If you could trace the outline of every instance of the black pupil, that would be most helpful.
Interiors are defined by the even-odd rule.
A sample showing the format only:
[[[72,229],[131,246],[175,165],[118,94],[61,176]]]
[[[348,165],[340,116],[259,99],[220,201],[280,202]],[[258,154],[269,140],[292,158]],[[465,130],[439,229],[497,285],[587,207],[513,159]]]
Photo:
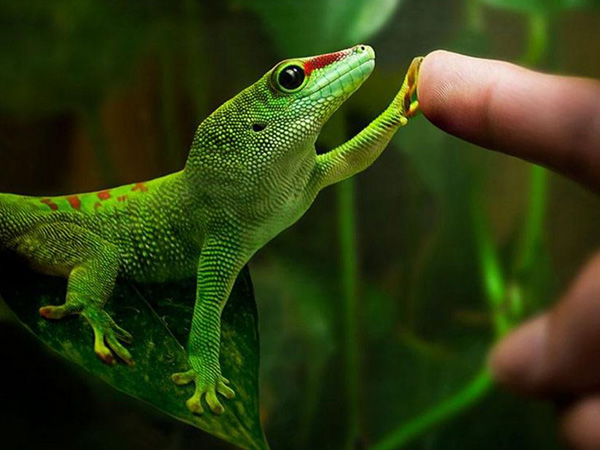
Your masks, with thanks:
[[[280,72],[279,77],[279,83],[283,88],[288,89],[293,89],[297,88],[302,85],[305,77],[303,69],[296,65],[292,65],[287,67]]]

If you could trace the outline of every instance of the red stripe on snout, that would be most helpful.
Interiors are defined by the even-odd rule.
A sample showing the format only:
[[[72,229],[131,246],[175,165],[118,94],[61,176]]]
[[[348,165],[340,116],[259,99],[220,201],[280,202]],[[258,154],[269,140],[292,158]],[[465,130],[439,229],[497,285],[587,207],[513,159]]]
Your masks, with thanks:
[[[315,58],[310,59],[304,63],[304,67],[305,75],[308,76],[313,71],[327,66],[331,64],[344,58],[348,54],[348,50],[338,51],[339,52],[330,53],[314,57]]]

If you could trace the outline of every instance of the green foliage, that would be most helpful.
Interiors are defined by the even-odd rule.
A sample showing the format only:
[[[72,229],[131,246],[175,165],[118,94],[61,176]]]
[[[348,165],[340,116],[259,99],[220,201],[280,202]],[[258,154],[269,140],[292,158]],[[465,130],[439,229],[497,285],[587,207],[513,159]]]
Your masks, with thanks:
[[[273,446],[285,450],[343,447],[350,435],[356,448],[455,449],[556,448],[551,408],[527,403],[495,390],[482,366],[498,332],[547,306],[591,247],[597,246],[595,208],[572,195],[559,207],[582,215],[566,224],[544,218],[553,211],[546,204],[565,201],[555,178],[530,170],[530,166],[457,141],[419,117],[399,132],[378,163],[355,180],[351,196],[336,196],[334,190],[324,191],[303,220],[268,245],[251,264],[261,306],[262,354],[261,415]],[[569,12],[599,5],[597,0],[410,0],[343,1],[329,0],[233,0],[229,2],[165,1],[34,0],[0,2],[0,81],[5,88],[0,105],[6,123],[21,117],[54,119],[65,111],[88,109],[86,128],[95,141],[124,134],[132,147],[111,147],[124,154],[131,150],[151,161],[154,177],[178,167],[197,122],[280,59],[331,51],[366,41],[378,52],[377,67],[371,78],[331,120],[323,140],[329,149],[366,125],[392,99],[411,57],[440,48],[560,71],[582,69],[570,46],[578,44],[589,61],[588,73],[596,73],[585,39],[583,15]],[[123,285],[109,305],[118,322],[134,334],[133,352],[139,362],[135,368],[103,366],[92,353],[90,328],[79,318],[50,324],[36,316],[42,302],[62,303],[62,281],[28,274],[29,283],[20,283],[11,303],[27,326],[53,347],[117,387],[180,418],[248,448],[265,448],[258,421],[256,320],[252,297],[243,294],[246,277],[225,311],[226,324],[224,374],[236,384],[237,399],[227,403],[224,417],[190,417],[184,403],[191,389],[172,386],[167,376],[185,362],[183,350],[193,300],[193,283],[133,288]],[[138,113],[151,125],[130,130],[129,122],[109,129],[99,120],[98,107],[115,99],[132,101],[132,119]],[[49,144],[40,152],[53,152],[53,135],[33,124],[28,130]],[[106,153],[106,162],[123,177],[136,178],[133,168],[115,164]],[[15,190],[47,191],[43,181],[29,183],[25,179]],[[562,18],[568,15],[558,40],[546,19]],[[349,404],[359,405],[360,430],[352,429],[350,413]],[[148,99],[140,106],[130,94],[141,84]],[[517,21],[500,10],[525,13],[533,19]],[[346,321],[350,307],[358,317],[353,330]],[[346,357],[354,347],[357,357],[351,373]],[[134,448],[140,437],[133,433],[122,448]],[[37,293],[36,279],[46,288],[57,284],[51,292]],[[342,228],[347,231],[343,247],[338,239]],[[236,353],[244,356],[244,364],[233,363]],[[35,289],[36,302],[24,296]],[[236,319],[231,312],[246,311]]]
[[[241,3],[251,9],[261,18],[272,37],[275,44],[282,55],[293,55],[298,56],[316,54],[333,51],[354,45],[371,37],[386,24],[399,4],[401,0],[372,0],[367,2],[360,0],[341,1],[337,0],[308,0],[300,2],[295,0],[267,0],[261,1],[241,0]]]
[[[599,7],[600,3],[598,0],[481,0],[485,3],[493,7],[525,13],[560,13],[561,11],[574,10]]]
[[[37,274],[12,263],[2,265],[0,284],[2,296],[23,324],[36,336],[57,353],[121,391],[150,404],[174,417],[248,450],[264,450],[268,448],[259,419],[258,394],[258,381],[259,349],[256,306],[248,270],[244,270],[239,277],[223,315],[221,357],[223,371],[231,380],[237,394],[236,398],[226,402],[226,412],[220,417],[207,412],[201,416],[192,415],[184,402],[193,392],[193,386],[178,387],[170,379],[171,374],[187,370],[187,358],[184,346],[189,331],[195,295],[195,279],[159,284],[140,284],[118,283],[107,309],[121,326],[133,334],[135,340],[130,348],[135,360],[135,366],[129,367],[123,364],[109,366],[100,361],[93,351],[93,337],[91,329],[82,317],[50,322],[40,317],[37,311],[40,306],[63,303],[66,289],[66,280]]]
[[[76,108],[93,104],[101,98],[105,90],[116,82],[135,62],[134,55],[139,52],[142,37],[129,9],[112,3],[89,0],[61,0],[55,3],[36,0],[28,3],[28,8],[16,7],[14,2],[1,2],[0,7],[0,42],[4,43],[0,48],[0,84],[12,87],[4,93],[0,101],[0,109],[16,112],[37,114]]]

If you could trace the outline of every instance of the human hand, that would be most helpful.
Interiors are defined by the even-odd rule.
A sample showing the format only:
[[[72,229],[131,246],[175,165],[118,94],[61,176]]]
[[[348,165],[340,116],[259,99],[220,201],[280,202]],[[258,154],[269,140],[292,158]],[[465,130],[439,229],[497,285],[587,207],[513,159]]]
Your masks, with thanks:
[[[422,112],[433,123],[445,131],[476,144],[546,166],[600,193],[600,81],[540,74],[503,62],[477,59],[437,50],[426,57],[421,67],[419,86],[419,99]],[[555,399],[568,400],[561,410],[561,431],[569,443],[576,449],[600,449],[600,252],[583,270],[576,281],[554,308],[523,325],[507,337],[493,350],[490,361],[493,374],[498,381],[517,392]]]

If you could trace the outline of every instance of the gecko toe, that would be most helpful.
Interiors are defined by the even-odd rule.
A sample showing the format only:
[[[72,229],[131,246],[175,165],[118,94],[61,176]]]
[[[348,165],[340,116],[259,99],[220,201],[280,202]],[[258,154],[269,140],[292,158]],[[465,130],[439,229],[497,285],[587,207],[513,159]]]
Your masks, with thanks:
[[[186,385],[194,381],[195,374],[193,370],[189,370],[185,372],[181,372],[173,374],[171,376],[172,381],[177,385]]]
[[[218,400],[216,392],[214,388],[208,388],[206,392],[205,398],[212,412],[217,415],[220,415],[224,413],[225,409],[219,400]]]
[[[105,345],[103,338],[95,338],[94,350],[97,356],[105,363],[109,365],[115,365],[116,361],[114,356],[110,349]]]
[[[198,393],[196,393],[186,401],[186,404],[188,408],[193,414],[201,415],[205,412],[202,406],[201,397]]]
[[[113,352],[125,363],[129,366],[133,366],[134,364],[133,358],[130,352],[118,341],[117,337],[113,334],[107,334],[105,338],[108,345]]]
[[[222,395],[227,399],[231,399],[235,398],[235,391],[226,385],[227,384],[220,382],[217,387],[217,392]]]
[[[75,314],[80,311],[67,303],[62,305],[56,306],[53,305],[41,307],[39,310],[39,314],[43,317],[47,319],[54,320],[59,320],[67,316]]]
[[[82,313],[92,327],[94,334],[94,348],[97,355],[106,363],[112,365],[117,362],[115,355],[126,364],[130,366],[134,365],[133,357],[129,351],[122,345],[120,341],[127,342],[131,342],[131,335],[116,324],[106,311],[99,309],[92,310],[84,309]]]
[[[133,341],[133,336],[128,332],[113,322],[112,327],[112,329],[117,339],[127,344],[131,344]]]

